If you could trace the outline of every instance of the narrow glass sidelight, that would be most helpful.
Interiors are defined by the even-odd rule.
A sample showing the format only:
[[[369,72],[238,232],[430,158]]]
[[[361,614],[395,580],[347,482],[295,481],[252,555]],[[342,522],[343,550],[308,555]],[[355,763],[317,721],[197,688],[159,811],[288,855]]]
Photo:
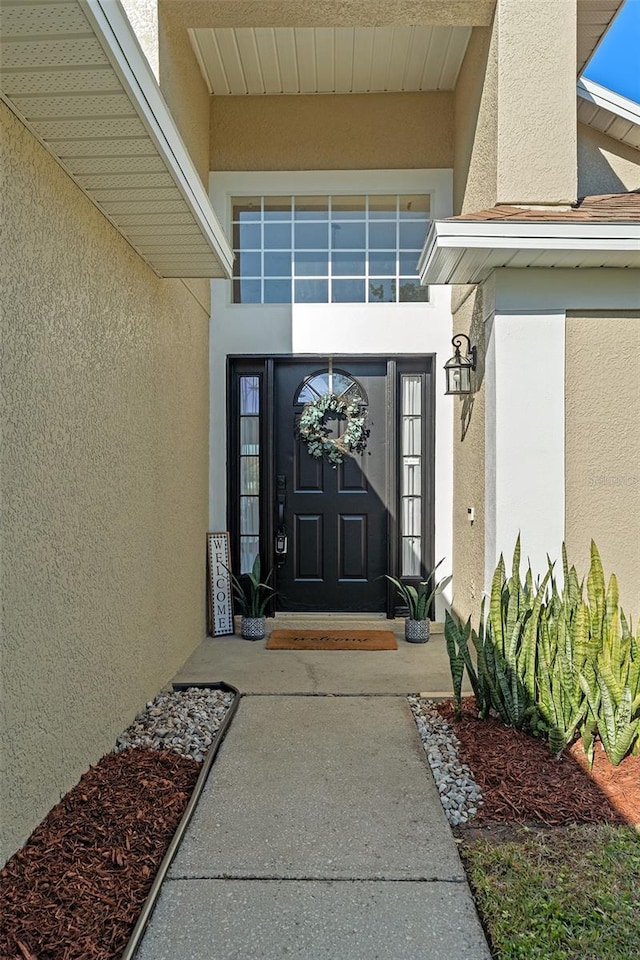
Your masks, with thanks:
[[[400,384],[401,406],[400,456],[401,460],[400,492],[401,498],[400,523],[401,549],[400,577],[415,578],[421,577],[422,557],[422,517],[423,439],[424,427],[423,390],[424,374],[401,374]]]
[[[259,551],[260,535],[260,512],[259,508],[260,486],[260,377],[255,375],[241,375],[238,379],[240,422],[239,478],[240,482],[240,574],[249,572]]]

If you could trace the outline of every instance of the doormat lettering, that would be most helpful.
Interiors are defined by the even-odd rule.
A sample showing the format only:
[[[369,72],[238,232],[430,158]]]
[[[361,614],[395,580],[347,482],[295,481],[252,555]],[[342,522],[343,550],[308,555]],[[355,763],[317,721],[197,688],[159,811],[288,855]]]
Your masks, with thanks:
[[[272,631],[266,645],[266,649],[279,650],[361,650],[369,651],[397,650],[397,639],[392,631],[376,630],[366,630],[362,631],[354,630],[307,630],[279,629]]]

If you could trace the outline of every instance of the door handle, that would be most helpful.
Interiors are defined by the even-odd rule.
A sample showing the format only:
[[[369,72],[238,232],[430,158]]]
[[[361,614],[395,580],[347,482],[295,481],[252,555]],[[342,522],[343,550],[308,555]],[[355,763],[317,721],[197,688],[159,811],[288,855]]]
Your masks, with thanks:
[[[287,532],[284,520],[285,513],[286,493],[286,475],[277,475],[277,525],[274,548],[276,564],[280,566],[284,564],[288,550],[288,539]]]
[[[280,526],[276,532],[275,543],[275,549],[276,559],[279,563],[283,563],[286,558],[286,555],[288,551],[288,538],[285,526]]]

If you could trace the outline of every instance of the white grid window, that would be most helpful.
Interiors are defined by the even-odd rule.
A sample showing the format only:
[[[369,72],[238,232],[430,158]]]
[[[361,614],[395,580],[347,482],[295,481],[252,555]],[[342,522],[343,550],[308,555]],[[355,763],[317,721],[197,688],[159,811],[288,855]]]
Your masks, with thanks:
[[[428,288],[419,285],[417,262],[428,230],[430,207],[429,195],[409,195],[378,195],[266,197],[237,197],[232,199],[233,219],[233,242],[236,258],[234,268],[233,303],[378,303],[423,302],[428,299]]]

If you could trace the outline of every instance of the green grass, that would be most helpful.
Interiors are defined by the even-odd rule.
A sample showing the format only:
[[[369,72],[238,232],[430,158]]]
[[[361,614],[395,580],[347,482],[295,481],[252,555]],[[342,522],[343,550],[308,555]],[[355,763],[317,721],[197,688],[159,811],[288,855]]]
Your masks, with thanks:
[[[596,827],[575,827],[538,834],[532,831],[503,843],[480,840],[464,845],[461,851],[483,923],[496,960],[632,960],[640,957],[640,836],[632,828]]]

